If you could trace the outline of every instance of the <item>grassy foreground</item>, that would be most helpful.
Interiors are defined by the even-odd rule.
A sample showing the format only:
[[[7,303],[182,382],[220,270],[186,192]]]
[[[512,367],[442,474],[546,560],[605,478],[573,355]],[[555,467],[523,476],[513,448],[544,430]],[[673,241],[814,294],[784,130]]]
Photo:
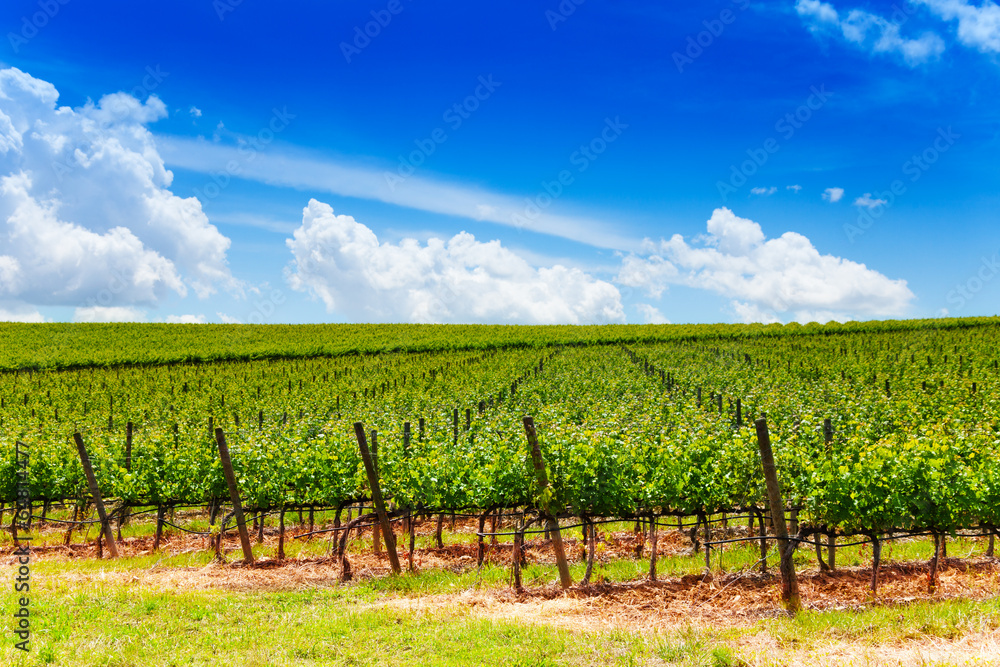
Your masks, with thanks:
[[[16,665],[305,665],[534,665],[644,664],[674,657],[690,664],[736,664],[727,648],[712,648],[709,641],[691,634],[680,641],[625,632],[585,632],[479,617],[460,604],[408,609],[387,602],[397,597],[397,589],[454,590],[454,579],[437,572],[402,576],[394,582],[379,580],[339,588],[276,592],[240,592],[217,590],[166,590],[144,585],[108,585],[99,570],[66,580],[59,575],[75,572],[75,564],[37,564],[41,586],[33,596],[31,653],[15,650],[9,633],[0,652],[1,663]],[[3,614],[9,619],[15,609],[9,596]],[[132,564],[134,571],[146,570],[146,562]],[[118,562],[116,571],[128,571],[130,566]]]
[[[504,568],[491,567],[458,575],[436,570],[297,591],[224,590],[152,582],[145,575],[155,569],[181,575],[203,566],[211,559],[206,551],[167,556],[149,555],[114,561],[40,561],[33,564],[31,652],[16,651],[12,633],[5,631],[0,663],[15,665],[731,665],[836,664],[991,664],[967,659],[874,660],[868,650],[917,643],[951,642],[970,634],[994,633],[1000,628],[1000,601],[947,600],[836,611],[806,611],[793,618],[779,617],[731,625],[679,625],[668,629],[596,630],[490,616],[461,601],[458,594],[472,589],[501,590],[506,586]],[[553,567],[533,565],[532,579],[541,583],[555,580]],[[831,649],[848,646],[857,659],[830,660]],[[11,592],[4,597],[3,617],[11,619],[17,602]]]

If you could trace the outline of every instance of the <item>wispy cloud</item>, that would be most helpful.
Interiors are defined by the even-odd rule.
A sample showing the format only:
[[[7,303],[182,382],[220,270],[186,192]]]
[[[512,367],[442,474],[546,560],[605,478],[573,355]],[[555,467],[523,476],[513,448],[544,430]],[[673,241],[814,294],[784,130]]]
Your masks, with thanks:
[[[985,53],[1000,53],[1000,6],[990,0],[984,0],[981,6],[975,6],[964,0],[914,0],[918,3],[926,6],[941,18],[947,21],[957,20],[957,36],[961,43]]]
[[[832,4],[818,0],[798,0],[794,8],[813,33],[836,33],[855,47],[873,54],[890,54],[902,57],[906,64],[912,67],[934,60],[942,54],[945,48],[944,41],[935,33],[928,31],[917,37],[908,38],[901,35],[901,28],[914,10],[908,7],[903,8],[893,5],[894,13],[888,18],[860,9],[852,9],[842,15]],[[936,3],[941,0],[930,0]]]
[[[484,221],[568,239],[596,247],[628,251],[640,248],[640,240],[621,235],[611,223],[584,217],[552,214],[542,211],[531,217],[525,216],[525,198],[495,192],[462,184],[415,176],[389,187],[383,170],[318,156],[297,148],[272,146],[265,152],[255,152],[253,160],[247,159],[247,148],[202,140],[161,135],[157,137],[157,145],[167,165],[207,174],[226,173],[226,166],[235,162],[239,167],[236,177],[274,186],[323,191],[343,196],[380,201],[403,207],[479,221]]]
[[[873,209],[881,205],[887,205],[887,200],[876,198],[872,198],[871,193],[864,193],[863,196],[856,198],[853,203],[855,206],[864,207],[871,209]]]

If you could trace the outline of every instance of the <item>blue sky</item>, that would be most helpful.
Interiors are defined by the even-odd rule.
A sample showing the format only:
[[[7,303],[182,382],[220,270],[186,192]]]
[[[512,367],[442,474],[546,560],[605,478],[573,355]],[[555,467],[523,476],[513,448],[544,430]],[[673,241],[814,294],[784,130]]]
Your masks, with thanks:
[[[0,221],[0,319],[284,322],[403,321],[559,323],[773,321],[988,315],[997,314],[1000,182],[996,161],[1000,123],[1000,6],[963,0],[903,2],[735,1],[682,4],[563,0],[509,6],[411,1],[262,3],[210,0],[151,3],[9,0],[0,9]]]

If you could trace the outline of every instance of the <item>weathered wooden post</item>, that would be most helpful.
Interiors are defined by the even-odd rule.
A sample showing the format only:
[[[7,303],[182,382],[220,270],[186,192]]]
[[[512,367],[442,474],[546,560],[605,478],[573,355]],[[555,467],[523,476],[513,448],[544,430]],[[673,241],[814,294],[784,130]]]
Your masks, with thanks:
[[[784,505],[778,480],[766,420],[760,417],[755,423],[772,520],[777,538],[780,558],[780,570],[782,585],[782,598],[789,612],[797,612],[802,608],[792,556],[794,549],[791,548],[784,515]]]
[[[94,472],[81,435],[78,431],[74,436],[82,466],[88,482],[89,489],[98,512],[103,533],[107,541],[112,558],[118,558],[118,552],[107,515]]]
[[[221,463],[233,506],[233,514],[237,522],[245,564],[250,565],[255,562],[242,508],[237,483],[223,429],[215,428],[215,434]]]
[[[372,494],[372,499],[381,525],[385,540],[390,563],[394,574],[401,574],[401,569],[397,554],[395,541],[386,511],[379,483],[378,475],[367,444],[364,429],[364,425],[357,421],[354,425],[356,436]]]

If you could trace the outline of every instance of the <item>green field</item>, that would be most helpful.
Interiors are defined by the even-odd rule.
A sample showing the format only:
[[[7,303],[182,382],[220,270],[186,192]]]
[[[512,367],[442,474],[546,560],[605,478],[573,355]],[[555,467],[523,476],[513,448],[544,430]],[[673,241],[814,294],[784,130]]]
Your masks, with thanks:
[[[148,512],[134,522],[151,536],[160,517],[191,506],[203,512],[185,527],[208,534],[235,530],[213,428],[224,429],[244,509],[276,529],[278,514],[311,510],[336,526],[345,510],[373,501],[353,428],[358,421],[376,444],[379,482],[395,518],[456,513],[484,519],[499,511],[505,531],[527,530],[530,540],[551,514],[567,527],[614,521],[636,523],[645,539],[682,521],[701,532],[724,516],[744,532],[714,533],[706,537],[743,536],[748,518],[763,526],[769,514],[753,420],[765,418],[774,447],[787,516],[801,539],[871,544],[915,534],[919,548],[895,550],[927,560],[935,539],[970,540],[969,555],[990,549],[1000,514],[1000,405],[997,400],[1000,319],[982,319],[776,326],[749,325],[551,327],[123,325],[1,325],[0,371],[0,498],[9,508],[19,492],[15,442],[28,452],[27,478],[34,517],[96,520],[73,435],[79,433],[86,445],[102,495],[115,523],[130,513]],[[594,660],[577,635],[554,628],[543,643],[564,645],[575,660],[555,660],[519,624],[489,623],[458,613],[438,619],[401,619],[417,635],[435,631],[486,638],[484,646],[511,641],[528,661],[496,664],[585,664]],[[668,664],[678,637],[660,637],[651,649],[636,634],[618,638],[621,664]],[[730,664],[731,646],[712,634],[696,636],[679,664]],[[283,604],[316,642],[317,631],[297,617],[327,593],[263,598],[245,613],[267,615]],[[383,611],[365,611],[328,618],[337,632],[364,634],[385,621]],[[522,419],[533,416],[550,486],[537,485]],[[312,654],[291,656],[303,664],[322,659],[357,665],[328,639]],[[749,572],[755,565],[753,545],[713,548],[713,554],[744,553],[727,568]],[[837,557],[839,566],[869,567],[871,555],[853,549]],[[647,567],[638,556],[610,579],[642,578]],[[192,646],[175,664],[202,664],[210,644]],[[457,653],[456,664],[481,661],[477,647]],[[280,664],[253,652],[243,654],[245,664]],[[184,609],[216,604],[193,592]],[[237,594],[227,593],[217,604],[245,606]],[[82,649],[69,642],[58,659],[69,660]],[[548,569],[541,580],[526,574],[528,587],[553,581]],[[292,650],[276,640],[262,643],[270,650]],[[85,617],[89,625],[108,622],[98,614]],[[92,664],[130,664],[104,657]],[[69,611],[70,601],[52,602]]]

